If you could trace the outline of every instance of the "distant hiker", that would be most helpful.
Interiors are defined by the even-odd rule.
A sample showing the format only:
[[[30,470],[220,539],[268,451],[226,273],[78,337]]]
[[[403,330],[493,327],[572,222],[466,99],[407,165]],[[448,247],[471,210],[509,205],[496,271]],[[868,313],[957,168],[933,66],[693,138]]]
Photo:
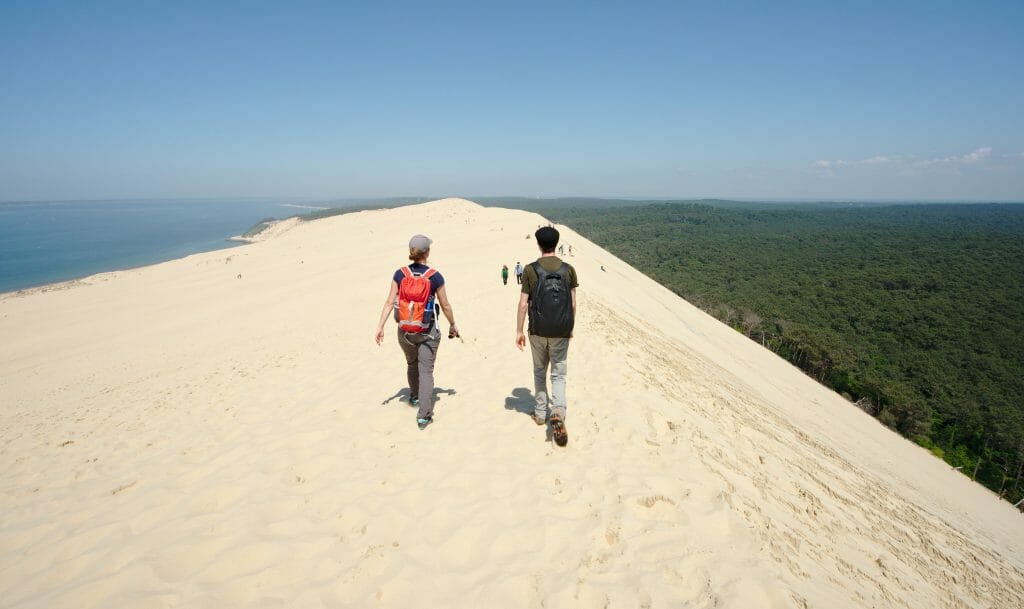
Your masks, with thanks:
[[[411,404],[418,405],[417,422],[420,429],[426,428],[433,420],[433,395],[434,385],[433,372],[437,350],[441,340],[441,333],[438,327],[436,310],[439,305],[450,325],[450,338],[459,335],[446,293],[445,282],[441,274],[426,264],[430,253],[431,239],[419,234],[411,238],[409,244],[409,258],[412,263],[395,271],[389,286],[389,290],[381,314],[375,337],[376,342],[379,346],[384,338],[384,325],[390,313],[398,323],[398,341],[407,361],[407,379],[409,384]]]
[[[548,414],[553,438],[558,446],[565,446],[569,438],[565,426],[566,412],[566,387],[567,353],[574,326],[578,282],[575,269],[554,255],[559,238],[559,232],[553,227],[542,227],[534,233],[542,257],[526,267],[523,274],[522,287],[517,315],[516,346],[522,351],[527,341],[523,331],[525,318],[529,315],[529,335],[533,364],[536,407],[533,418],[538,425],[543,425]],[[546,380],[550,364],[551,392],[549,396]]]
[[[569,245],[568,247],[568,251],[570,256],[574,256],[573,248],[572,245]]]
[[[503,280],[503,285],[507,285],[508,276],[509,274],[509,269],[507,265],[503,265],[501,272],[502,282]]]
[[[558,252],[560,255],[564,255],[565,251],[565,247],[563,243],[561,246],[560,244],[558,248]]]
[[[523,268],[519,262],[517,261],[515,268],[515,273],[517,285],[522,283]]]

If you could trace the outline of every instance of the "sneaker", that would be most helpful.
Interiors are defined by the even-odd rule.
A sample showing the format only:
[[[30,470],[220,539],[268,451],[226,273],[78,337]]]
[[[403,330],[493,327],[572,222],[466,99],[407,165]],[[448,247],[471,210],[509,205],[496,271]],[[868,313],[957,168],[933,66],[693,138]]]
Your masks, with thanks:
[[[427,418],[423,418],[417,419],[417,423],[420,430],[422,430],[432,423],[432,416]]]
[[[419,398],[411,398],[410,400],[410,404],[413,406],[418,406],[419,402]]]
[[[534,414],[532,418],[533,418],[534,422],[539,426],[545,425],[546,421],[544,416]]]
[[[553,439],[558,446],[563,447],[567,445],[568,439],[567,431],[563,422],[559,416],[555,415],[550,418]]]

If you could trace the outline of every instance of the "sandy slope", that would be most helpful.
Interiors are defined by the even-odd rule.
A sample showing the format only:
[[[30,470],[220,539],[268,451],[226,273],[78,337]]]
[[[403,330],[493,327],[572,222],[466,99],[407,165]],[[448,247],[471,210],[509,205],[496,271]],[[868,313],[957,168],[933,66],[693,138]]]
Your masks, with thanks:
[[[529,355],[513,349],[516,285],[501,286],[499,267],[537,256],[530,234],[544,220],[527,212],[483,208],[451,198],[410,208],[357,213],[294,226],[256,244],[0,298],[0,607],[928,607],[1024,607],[1024,517],[980,486],[886,429],[781,360],[688,304],[566,228],[581,282],[578,330],[569,355],[569,447],[556,448],[529,418],[532,386]],[[405,242],[417,231],[436,239],[431,262],[442,270],[465,342],[445,340],[438,357],[437,423],[421,433],[403,396],[405,364],[392,334],[381,348],[371,338],[392,271],[403,262]]]

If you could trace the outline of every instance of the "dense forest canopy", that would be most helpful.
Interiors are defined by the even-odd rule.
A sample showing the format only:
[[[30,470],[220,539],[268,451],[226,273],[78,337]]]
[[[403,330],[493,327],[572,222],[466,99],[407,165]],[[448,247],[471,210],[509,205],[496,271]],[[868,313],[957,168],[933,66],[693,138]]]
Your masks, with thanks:
[[[796,364],[808,374],[845,395],[887,425],[920,443],[965,473],[1015,502],[1024,495],[1021,479],[1024,454],[1024,204],[804,205],[765,205],[723,202],[659,203],[575,207],[562,200],[546,209],[535,201],[530,206],[557,223],[566,224],[719,319]]]

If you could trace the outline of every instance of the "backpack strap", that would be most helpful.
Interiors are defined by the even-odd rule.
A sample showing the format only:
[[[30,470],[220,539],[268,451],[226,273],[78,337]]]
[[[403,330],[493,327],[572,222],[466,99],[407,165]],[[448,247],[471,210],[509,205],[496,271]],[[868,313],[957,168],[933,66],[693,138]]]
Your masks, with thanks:
[[[542,268],[539,261],[535,261],[527,265],[534,270],[536,282],[531,293],[531,299],[535,302],[538,300],[543,277],[547,273]]]
[[[411,277],[418,276],[428,278],[428,279],[437,273],[436,269],[429,267],[427,271],[423,272],[422,274],[418,274],[411,269],[411,265],[408,265],[401,268],[402,272],[405,277]]]
[[[530,299],[534,304],[538,303],[542,287],[546,278],[550,275],[559,274],[557,271],[553,273],[544,270],[539,261],[534,261],[529,265],[534,271],[536,278],[536,282],[531,293],[531,297]],[[562,267],[558,268],[560,272]]]

